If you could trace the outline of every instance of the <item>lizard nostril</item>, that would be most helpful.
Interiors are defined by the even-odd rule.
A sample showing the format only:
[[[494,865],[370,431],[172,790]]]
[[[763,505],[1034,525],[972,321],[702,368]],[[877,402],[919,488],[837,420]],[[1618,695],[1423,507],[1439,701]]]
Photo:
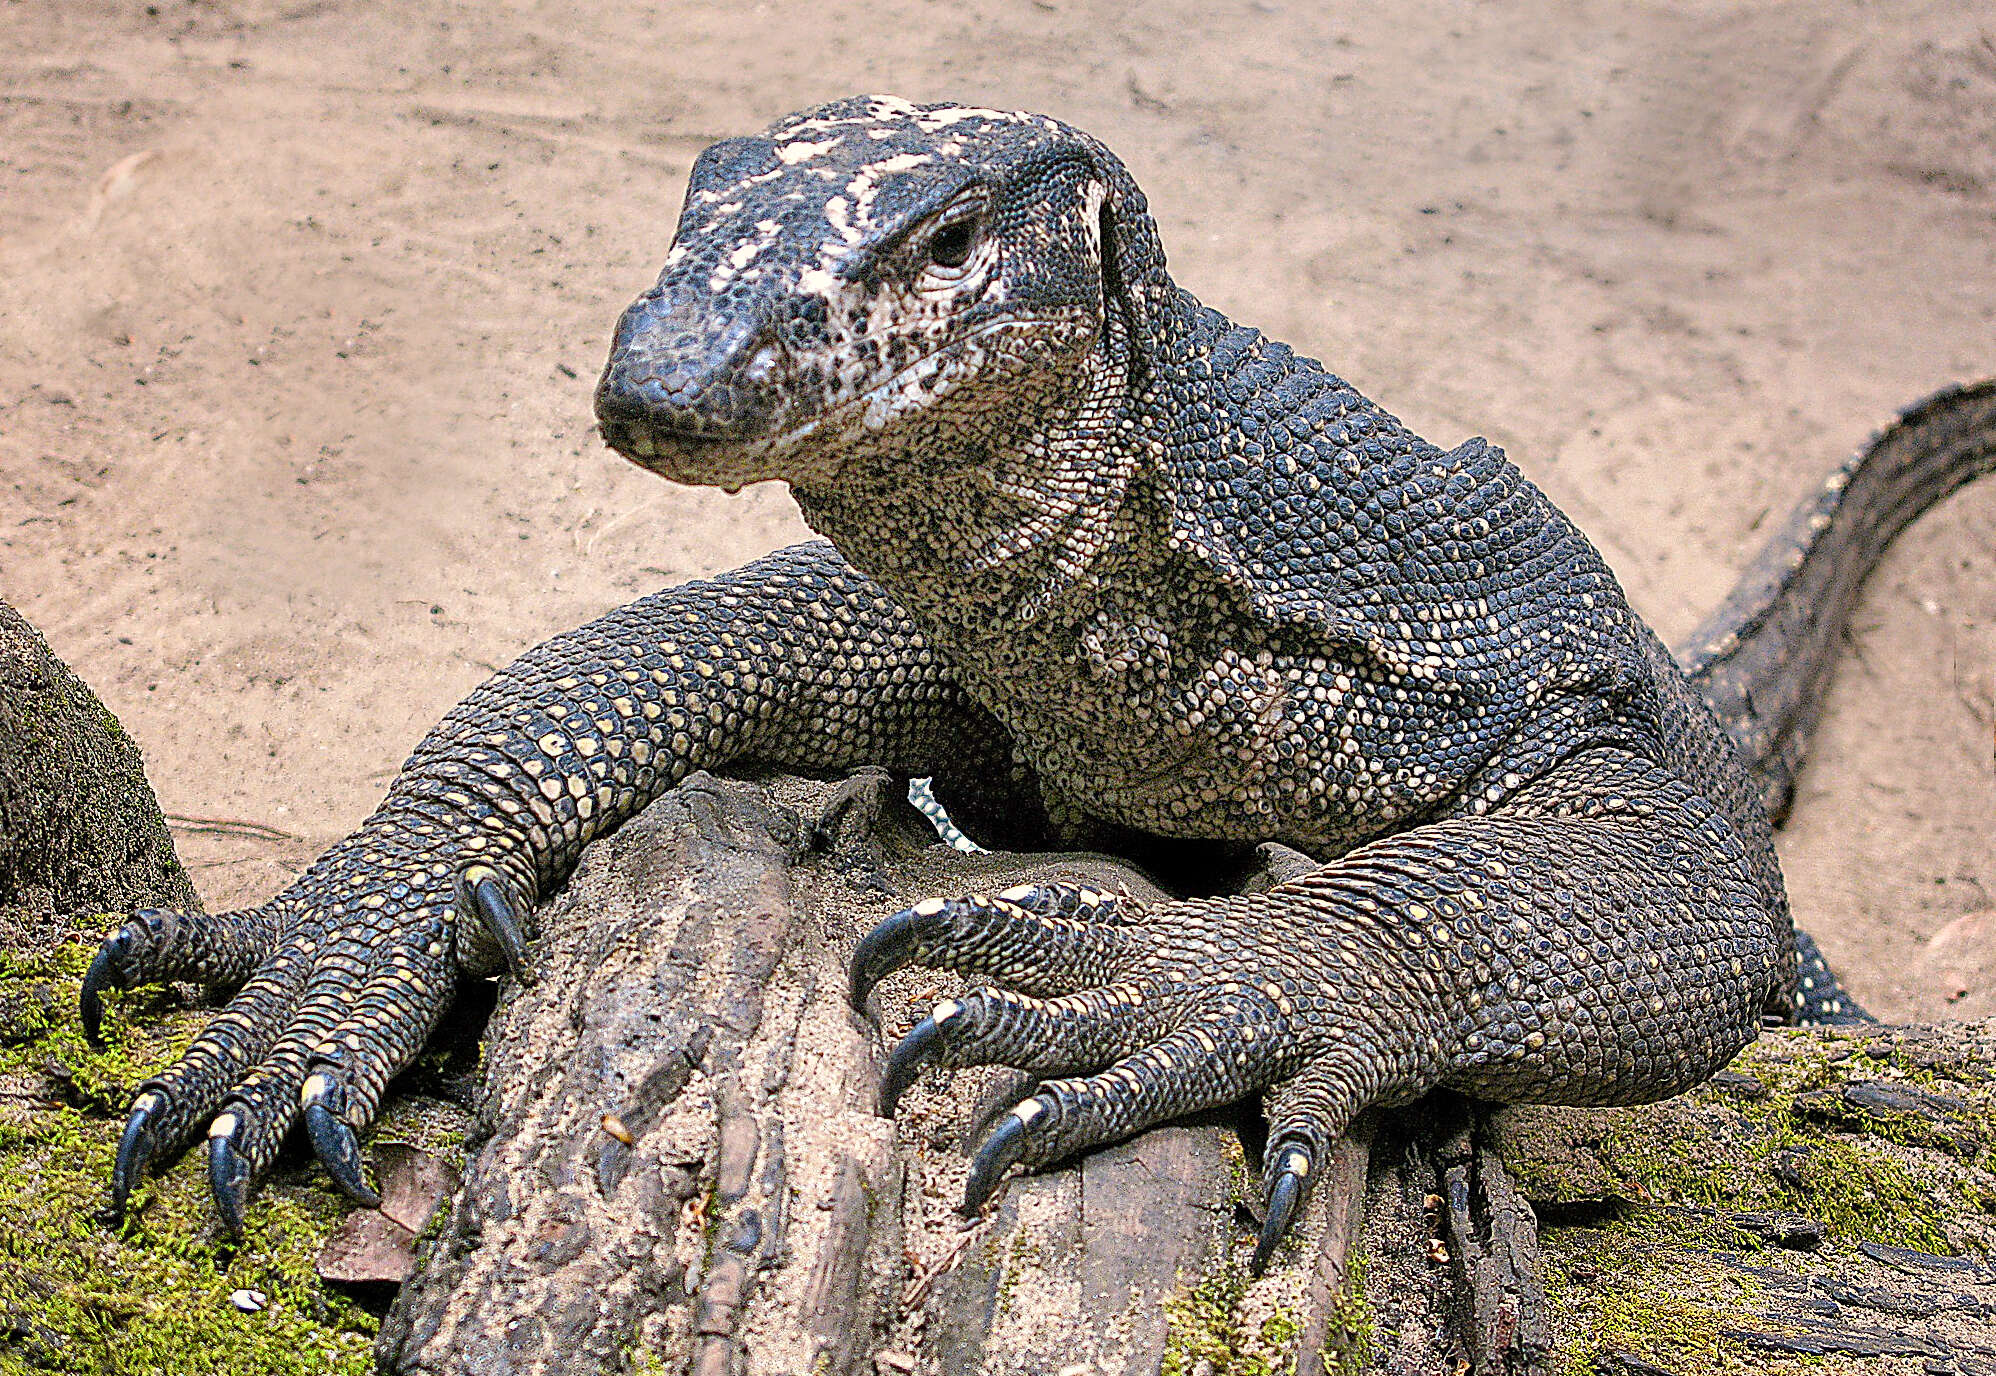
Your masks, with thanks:
[[[624,370],[612,369],[604,378],[599,386],[595,399],[595,409],[599,420],[607,424],[634,424],[644,420],[650,408],[641,390],[641,384]]]

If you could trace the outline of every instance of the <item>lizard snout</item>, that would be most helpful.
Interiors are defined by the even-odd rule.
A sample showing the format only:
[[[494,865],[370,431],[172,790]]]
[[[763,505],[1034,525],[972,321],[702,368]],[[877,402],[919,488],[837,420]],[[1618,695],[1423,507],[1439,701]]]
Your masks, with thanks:
[[[681,434],[744,437],[756,433],[772,416],[778,400],[774,388],[783,352],[774,330],[753,315],[734,315],[718,308],[726,301],[689,300],[689,293],[653,290],[635,301],[620,317],[597,396],[599,418],[628,423],[642,418],[651,430]]]
[[[624,457],[676,481],[733,487],[779,474],[753,461],[771,446],[784,405],[785,352],[775,330],[759,318],[722,315],[710,301],[688,301],[682,294],[653,291],[635,301],[619,319],[609,358],[595,393],[595,412],[605,441]]]

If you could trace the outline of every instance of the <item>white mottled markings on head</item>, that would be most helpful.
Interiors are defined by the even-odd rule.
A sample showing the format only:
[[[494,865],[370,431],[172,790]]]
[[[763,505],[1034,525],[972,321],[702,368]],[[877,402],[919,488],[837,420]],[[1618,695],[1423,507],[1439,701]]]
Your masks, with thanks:
[[[918,115],[917,122],[924,131],[930,132],[947,127],[967,119],[988,120],[1005,123],[1017,123],[1032,117],[1021,112],[1005,111],[972,107],[923,111]]]
[[[903,152],[891,156],[879,162],[867,165],[862,175],[876,179],[883,176],[921,166],[931,161],[930,154]]]
[[[780,161],[787,165],[793,165],[834,149],[843,141],[840,137],[835,137],[819,141],[800,140],[779,146],[776,151]]]
[[[862,232],[852,224],[849,218],[850,206],[844,196],[833,196],[826,202],[825,209],[826,222],[849,244],[858,242],[862,236]]]
[[[820,266],[804,270],[797,279],[794,289],[801,294],[819,296],[829,300],[842,286],[840,279],[827,268]]]
[[[1101,182],[1090,182],[1084,197],[1084,230],[1099,259],[1105,247],[1101,241],[1101,218],[1100,213],[1107,196],[1107,189]]]

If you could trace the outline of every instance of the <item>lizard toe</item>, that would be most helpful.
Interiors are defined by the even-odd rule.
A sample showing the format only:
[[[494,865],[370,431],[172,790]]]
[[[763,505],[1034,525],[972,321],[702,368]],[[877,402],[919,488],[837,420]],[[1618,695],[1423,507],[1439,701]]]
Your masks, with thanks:
[[[888,917],[861,940],[850,963],[849,1001],[860,1012],[875,986],[889,975],[909,965],[922,965],[987,978],[1029,994],[1056,995],[1111,981],[1130,964],[1135,949],[1130,934],[1119,926],[1123,907],[1114,896],[1070,885],[1023,885],[992,896],[928,900]]]
[[[111,1196],[104,1213],[106,1223],[116,1224],[122,1220],[133,1188],[143,1177],[147,1165],[162,1141],[162,1121],[170,1114],[169,1101],[163,1090],[147,1088],[135,1097],[116,1149],[111,1182]]]
[[[133,913],[101,943],[82,981],[79,1004],[86,1040],[94,1047],[101,1047],[105,992],[127,990],[140,984],[189,978],[211,988],[240,984],[275,942],[276,920],[268,907],[218,914],[145,909]]]
[[[525,905],[518,901],[505,876],[488,864],[471,864],[456,875],[456,909],[490,945],[496,948],[509,974],[521,985],[532,985],[536,979],[529,952],[531,937]]]
[[[243,1122],[240,1112],[232,1108],[219,1115],[211,1126],[208,1141],[208,1175],[211,1193],[224,1224],[233,1233],[240,1233],[244,1223],[248,1186],[254,1172],[249,1156],[243,1151]]]
[[[1263,1157],[1263,1215],[1250,1270],[1260,1275],[1289,1231],[1316,1180],[1318,1166],[1330,1159],[1333,1147],[1359,1106],[1374,1095],[1357,1060],[1334,1045],[1331,1049],[1312,1058],[1295,1075],[1272,1086],[1263,1097],[1269,1129]]]
[[[361,1156],[358,1134],[347,1116],[349,1099],[344,1080],[329,1067],[317,1067],[308,1075],[301,1091],[302,1117],[315,1154],[336,1184],[354,1201],[369,1208],[380,1206],[380,1195],[367,1180]]]
[[[1307,1145],[1292,1142],[1278,1151],[1269,1154],[1265,1181],[1263,1218],[1250,1264],[1251,1274],[1262,1275],[1278,1246],[1287,1234],[1306,1195],[1316,1163],[1315,1153]]]
[[[1042,1077],[1100,1069],[1168,1031],[1169,1009],[1140,984],[1123,984],[1047,999],[984,986],[942,1001],[904,1037],[891,1054],[880,1091],[879,1113],[891,1117],[902,1095],[925,1068],[996,1064],[1011,1066]]]

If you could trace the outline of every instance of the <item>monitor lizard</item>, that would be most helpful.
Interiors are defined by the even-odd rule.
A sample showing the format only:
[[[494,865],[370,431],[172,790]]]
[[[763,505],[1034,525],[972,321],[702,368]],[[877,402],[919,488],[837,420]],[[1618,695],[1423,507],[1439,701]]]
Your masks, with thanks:
[[[530,651],[478,688],[419,744],[377,811],[267,904],[231,914],[136,912],[104,942],[82,989],[86,1030],[99,1034],[103,990],[178,978],[239,990],[177,1062],[139,1087],[113,1167],[114,1211],[151,1161],[207,1128],[210,1184],[223,1219],[239,1226],[247,1190],[298,1118],[337,1182],[372,1203],[358,1148],[390,1078],[421,1050],[461,978],[526,964],[531,917],[583,850],[695,769],[764,768],[827,776],[867,765],[927,778],[963,832],[989,845],[1099,847],[1171,867],[1189,894],[1245,847],[1276,841],[1312,858],[1308,872],[1261,893],[1185,897],[1141,911],[1114,896],[1058,885],[915,904],[863,939],[852,961],[852,1000],[910,961],[971,977],[895,1049],[880,1098],[885,1112],[923,1066],[1007,1063],[1041,1078],[976,1154],[964,1206],[975,1211],[1014,1164],[1036,1167],[1197,1109],[1261,1094],[1268,1120],[1259,1269],[1351,1115],[1445,1086],[1493,1100],[1616,1105],[1673,1095],[1723,1067],[1768,1019],[1861,1018],[1790,918],[1772,842],[1859,581],[1899,527],[1996,460],[1996,384],[1953,389],[1921,404],[1811,496],[1721,610],[1673,659],[1584,537],[1495,446],[1435,447],[1316,362],[1208,308],[1173,282],[1141,190],[1102,143],[1048,116],[860,96],[804,112],[700,154],[662,276],[622,315],[594,401],[602,435],[621,456],[675,481],[726,487],[782,479],[823,541],[786,548],[720,577],[659,591]]]

